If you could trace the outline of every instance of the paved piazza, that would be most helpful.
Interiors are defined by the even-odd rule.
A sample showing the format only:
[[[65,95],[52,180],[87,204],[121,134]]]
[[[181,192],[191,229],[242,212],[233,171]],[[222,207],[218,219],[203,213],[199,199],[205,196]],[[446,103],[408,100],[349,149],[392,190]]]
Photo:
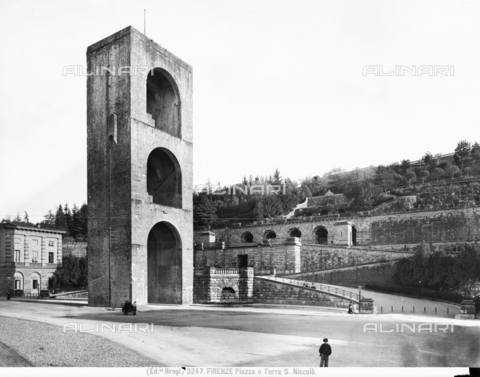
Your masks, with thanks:
[[[161,305],[151,306],[149,311],[139,312],[137,316],[123,316],[121,312],[84,306],[82,302],[72,303],[52,303],[24,300],[0,300],[0,317],[9,317],[29,321],[37,321],[53,327],[49,332],[41,334],[47,347],[50,341],[63,342],[62,337],[71,339],[64,344],[72,354],[72,360],[82,357],[80,348],[75,346],[75,337],[81,338],[85,334],[71,334],[74,328],[85,331],[95,330],[93,337],[112,342],[136,356],[124,356],[116,366],[125,366],[125,358],[133,357],[135,366],[145,365],[150,359],[152,365],[173,366],[221,366],[318,367],[318,348],[323,338],[328,337],[333,350],[329,366],[335,367],[455,367],[480,366],[480,320],[458,320],[451,318],[416,315],[386,314],[380,315],[348,315],[343,309],[267,306],[219,307],[194,305],[190,306]],[[13,364],[16,356],[21,365],[38,365],[34,357],[24,350],[16,348],[7,334],[0,332],[0,344],[3,344],[4,366]],[[135,332],[126,327],[122,330],[118,327],[122,323],[142,325],[153,324]],[[64,334],[62,328],[67,323],[71,331]],[[98,329],[102,324],[110,326],[102,332]]]

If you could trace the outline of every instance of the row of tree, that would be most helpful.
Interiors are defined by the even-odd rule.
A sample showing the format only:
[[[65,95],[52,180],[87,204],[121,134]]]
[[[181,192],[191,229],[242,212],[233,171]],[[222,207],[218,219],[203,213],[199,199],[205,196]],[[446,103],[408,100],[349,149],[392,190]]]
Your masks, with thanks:
[[[458,253],[454,254],[447,254],[444,252],[434,252],[429,254],[426,250],[426,246],[422,243],[413,258],[400,260],[397,265],[393,280],[400,285],[430,288],[434,290],[443,291],[461,292],[464,296],[469,296],[473,293],[474,284],[480,281],[480,246],[466,244],[459,247]]]
[[[83,241],[87,239],[88,229],[88,207],[85,203],[79,208],[75,203],[72,208],[70,208],[67,202],[63,207],[59,205],[55,213],[51,210],[43,217],[46,219],[39,224],[43,227],[53,229],[62,230],[66,232],[64,237],[71,237],[78,241]]]
[[[25,211],[22,219],[19,212],[13,219],[8,216],[1,221],[4,222],[11,222],[20,224],[24,224],[32,226],[39,226],[43,228],[60,230],[65,231],[64,237],[71,237],[78,241],[84,241],[87,239],[88,229],[88,207],[85,203],[80,207],[74,204],[71,210],[67,203],[63,206],[59,205],[55,213],[51,210],[44,216],[44,220],[36,224],[30,222],[28,213]]]

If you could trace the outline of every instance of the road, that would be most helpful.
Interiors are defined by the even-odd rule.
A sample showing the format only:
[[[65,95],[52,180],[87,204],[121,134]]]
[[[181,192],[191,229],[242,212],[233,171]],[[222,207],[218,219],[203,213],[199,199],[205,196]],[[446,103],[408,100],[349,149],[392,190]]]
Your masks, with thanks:
[[[187,306],[152,305],[150,311],[139,312],[137,316],[124,316],[118,311],[86,307],[78,303],[73,305],[53,304],[31,301],[0,301],[0,315],[56,325],[60,333],[65,324],[83,325],[83,331],[94,330],[95,335],[103,337],[135,350],[146,357],[168,366],[267,366],[318,367],[318,349],[324,337],[328,338],[333,350],[330,362],[330,367],[457,367],[480,366],[480,320],[458,320],[450,318],[414,316],[398,314],[371,315],[348,315],[345,311],[319,308],[258,307],[252,306],[237,307]],[[111,328],[122,323],[153,324],[151,332],[112,331],[107,329],[98,330],[99,324],[108,324]]]

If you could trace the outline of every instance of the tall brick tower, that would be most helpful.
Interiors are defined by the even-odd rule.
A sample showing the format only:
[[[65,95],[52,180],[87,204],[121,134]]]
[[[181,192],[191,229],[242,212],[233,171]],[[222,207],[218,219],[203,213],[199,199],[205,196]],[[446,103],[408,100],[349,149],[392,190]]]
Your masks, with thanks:
[[[119,307],[127,300],[136,301],[139,306],[149,303],[187,304],[192,302],[193,268],[193,216],[192,189],[193,185],[192,102],[192,68],[187,64],[132,27],[128,27],[88,47],[87,52],[88,75],[87,88],[87,113],[89,237],[88,254],[89,292],[89,305]]]

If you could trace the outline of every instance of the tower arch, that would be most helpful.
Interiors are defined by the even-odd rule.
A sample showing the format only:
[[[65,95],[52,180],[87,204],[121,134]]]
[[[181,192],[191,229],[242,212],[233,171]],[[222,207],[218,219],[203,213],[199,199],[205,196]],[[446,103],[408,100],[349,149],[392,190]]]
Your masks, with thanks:
[[[181,169],[177,159],[172,152],[165,148],[155,148],[149,155],[147,161],[147,193],[153,197],[153,203],[178,208],[182,208],[182,178]]]
[[[178,304],[182,302],[182,242],[178,231],[173,225],[165,221],[161,221],[154,225],[151,229],[148,235],[147,246],[147,270],[148,292],[148,303],[157,303]]]
[[[161,68],[154,68],[148,74],[146,82],[146,111],[152,118],[155,122],[155,127],[175,137],[181,138],[181,123],[180,98],[178,92],[178,88],[172,76],[165,70]]]

